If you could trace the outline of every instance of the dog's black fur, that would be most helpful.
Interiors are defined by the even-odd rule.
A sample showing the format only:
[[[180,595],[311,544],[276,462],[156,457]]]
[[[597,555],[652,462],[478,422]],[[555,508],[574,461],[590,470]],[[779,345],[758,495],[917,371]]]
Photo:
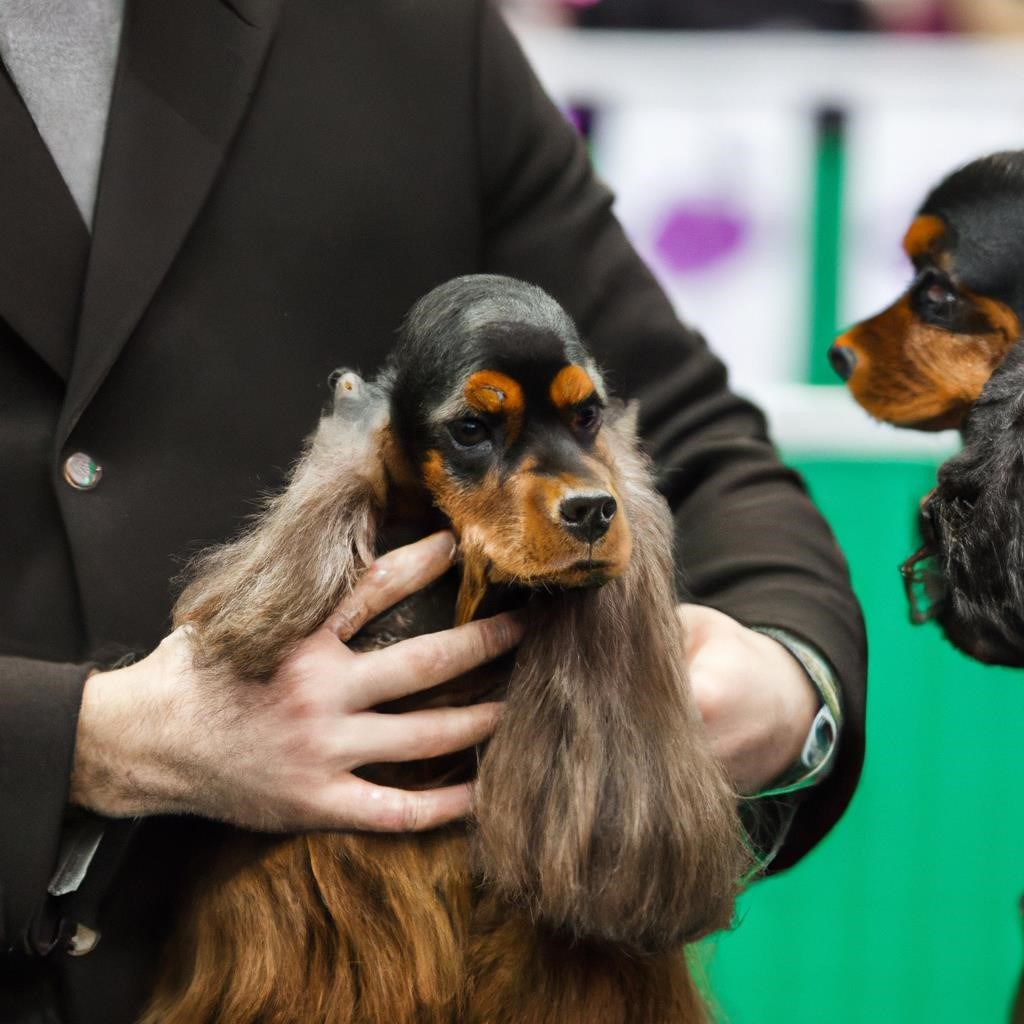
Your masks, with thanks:
[[[975,160],[950,174],[931,191],[918,211],[918,216],[929,215],[938,217],[947,225],[948,249],[953,255],[953,272],[959,286],[1003,303],[1024,319],[1024,150],[994,154]]]
[[[964,449],[940,467],[937,486],[922,503],[920,523],[924,546],[914,560],[933,558],[938,577],[933,606],[923,617],[935,617],[953,644],[980,662],[1024,666],[1024,347],[1016,346],[997,369],[969,413],[963,428]]]

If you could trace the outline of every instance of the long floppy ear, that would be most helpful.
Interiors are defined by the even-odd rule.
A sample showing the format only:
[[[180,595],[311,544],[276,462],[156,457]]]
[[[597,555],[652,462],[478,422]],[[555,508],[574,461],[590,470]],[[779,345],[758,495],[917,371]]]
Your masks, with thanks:
[[[387,490],[387,476],[382,459],[389,407],[384,388],[347,371],[338,375],[333,409],[322,418],[293,471],[286,489],[270,500],[249,531],[238,540],[202,553],[188,570],[191,580],[174,607],[174,626],[190,624],[196,663],[200,666],[226,665],[240,677],[263,678],[271,674],[292,646],[322,623],[374,558],[374,547]]]
[[[481,762],[476,852],[480,873],[499,893],[554,928],[579,938],[615,942],[645,954],[667,949],[729,924],[740,879],[749,864],[733,791],[710,748],[685,675],[683,634],[674,607],[671,517],[663,500],[654,490],[646,460],[637,453],[632,415],[605,429],[617,463],[619,492],[633,531],[634,551],[627,572],[600,588],[574,590],[530,601],[530,627],[519,650],[502,718]]]
[[[1024,439],[1024,396],[1016,396],[1007,404],[980,404],[972,411],[963,451],[940,467],[937,486],[922,508],[922,531],[945,586],[934,615],[951,642],[970,656],[987,663],[1024,666]]]

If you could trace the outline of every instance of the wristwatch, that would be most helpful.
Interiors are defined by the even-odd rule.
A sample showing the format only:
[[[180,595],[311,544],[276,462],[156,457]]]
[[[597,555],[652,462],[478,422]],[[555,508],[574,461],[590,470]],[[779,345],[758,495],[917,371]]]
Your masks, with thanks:
[[[839,690],[834,673],[826,661],[813,647],[783,630],[771,627],[752,627],[778,641],[800,662],[821,699],[821,705],[812,722],[798,758],[767,788],[754,795],[754,799],[791,793],[818,784],[829,774],[834,763],[842,721],[842,711],[839,696]]]

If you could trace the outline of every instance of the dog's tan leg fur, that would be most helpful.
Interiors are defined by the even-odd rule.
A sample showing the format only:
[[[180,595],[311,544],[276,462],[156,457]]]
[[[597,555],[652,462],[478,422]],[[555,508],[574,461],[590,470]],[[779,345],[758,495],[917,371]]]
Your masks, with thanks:
[[[192,898],[190,913],[170,948],[153,1002],[140,1024],[300,1024],[450,1024],[460,1010],[470,892],[465,836],[444,831],[422,836],[318,834],[278,839],[241,836],[204,875]]]
[[[467,1012],[460,1024],[700,1024],[707,1020],[703,1001],[690,975],[685,955],[681,947],[652,957],[635,957],[622,950],[586,944],[577,945],[545,935],[526,915],[516,912],[491,895],[474,910],[469,956],[469,991]]]

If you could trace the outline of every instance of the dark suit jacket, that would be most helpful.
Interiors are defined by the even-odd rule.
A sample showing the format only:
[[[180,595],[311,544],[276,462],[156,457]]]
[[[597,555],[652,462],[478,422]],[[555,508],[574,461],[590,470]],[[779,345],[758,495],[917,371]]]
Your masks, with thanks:
[[[851,797],[862,757],[864,655],[861,619],[833,540],[793,474],[778,464],[757,412],[728,392],[723,371],[697,334],[681,326],[610,214],[611,196],[591,175],[583,148],[540,90],[503,25],[479,0],[129,0],[92,240],[14,88],[0,80],[0,473],[0,948],[0,1020],[131,1021],[148,984],[156,951],[173,915],[179,863],[215,826],[195,821],[152,819],[135,829],[111,826],[81,894],[57,900],[45,896],[61,833],[84,665],[151,650],[167,629],[175,576],[198,547],[232,536],[263,492],[278,486],[327,397],[327,374],[339,364],[374,372],[410,304],[435,284],[468,271],[497,271],[538,282],[570,309],[619,395],[641,399],[643,429],[678,517],[681,556],[689,592],[748,623],[780,626],[810,641],[831,661],[843,683],[848,717],[839,766],[830,780],[806,798],[779,864],[791,863],[823,835]],[[104,935],[92,955],[71,959],[59,937],[60,920],[90,922]],[[104,467],[96,489],[76,491],[62,479],[62,461],[80,450]]]

